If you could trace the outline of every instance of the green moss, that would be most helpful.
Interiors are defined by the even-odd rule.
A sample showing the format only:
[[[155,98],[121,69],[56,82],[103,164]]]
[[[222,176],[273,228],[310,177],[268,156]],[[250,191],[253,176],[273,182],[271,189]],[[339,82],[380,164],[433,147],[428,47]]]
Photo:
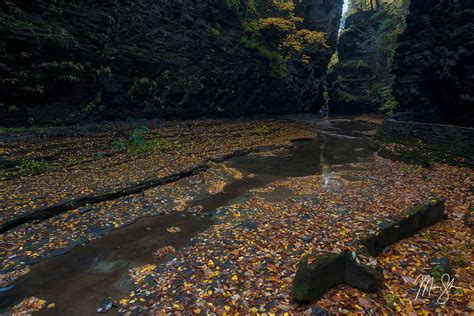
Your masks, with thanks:
[[[392,294],[387,294],[385,298],[387,303],[391,308],[395,309],[401,302],[400,298],[399,296],[395,294],[391,295]]]
[[[245,36],[241,38],[241,42],[242,46],[248,49],[254,50],[258,52],[260,56],[266,59],[269,63],[271,70],[275,77],[282,78],[288,74],[287,63],[283,56],[277,51],[269,49],[261,42],[255,37],[249,37]]]
[[[171,142],[170,141],[158,138],[153,138],[155,139],[148,140],[143,143],[144,144],[130,146],[128,150],[130,153],[139,154],[144,153],[159,152],[165,150],[167,150],[173,147]]]
[[[129,136],[128,141],[131,146],[139,146],[144,144],[145,142],[145,138],[150,132],[149,128],[146,126],[141,126],[134,129]]]
[[[226,2],[227,7],[235,11],[239,11],[239,10],[241,6],[241,0],[225,0]]]
[[[22,160],[19,166],[19,171],[20,175],[25,176],[29,176],[53,170],[54,168],[52,164],[43,159],[37,160],[29,160],[25,159],[23,160]]]
[[[95,160],[100,160],[105,158],[105,154],[103,153],[96,153],[93,158]]]
[[[213,27],[209,29],[211,30],[210,31],[211,35],[217,38],[220,37],[221,34],[219,29],[214,27]]]
[[[5,180],[7,176],[6,177],[6,172],[4,168],[0,166],[0,181],[4,181]]]
[[[127,145],[123,140],[119,139],[112,141],[112,145],[114,149],[115,150],[120,151],[125,149]]]
[[[103,110],[105,106],[102,103],[102,91],[98,91],[96,94],[95,98],[84,107],[84,109],[83,109],[85,113],[89,113],[95,110]]]
[[[259,126],[255,128],[255,132],[260,133],[258,134],[263,134],[268,133],[270,129],[269,128],[267,125],[262,125],[260,126]]]

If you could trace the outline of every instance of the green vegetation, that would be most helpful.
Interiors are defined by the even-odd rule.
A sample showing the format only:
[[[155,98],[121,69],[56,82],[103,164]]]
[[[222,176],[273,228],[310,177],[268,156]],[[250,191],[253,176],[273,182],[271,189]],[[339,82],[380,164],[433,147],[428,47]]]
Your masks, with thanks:
[[[6,127],[0,126],[0,134],[9,133],[22,133],[26,132],[42,130],[46,129],[46,128],[28,127],[22,127],[18,128],[10,127]]]
[[[330,70],[338,75],[332,85],[334,102],[355,103],[369,107],[391,116],[399,105],[392,93],[392,87],[395,77],[391,72],[398,37],[405,27],[405,17],[407,13],[407,1],[378,1],[354,0],[350,2],[348,15],[354,14],[361,11],[369,11],[373,13],[356,17],[351,27],[344,29],[344,35],[348,41],[358,41],[360,37],[364,37],[365,30],[371,34],[366,50],[372,52],[361,57],[357,56],[352,59],[340,60],[336,63],[332,62]],[[353,90],[354,77],[358,77],[361,89]]]
[[[172,148],[172,144],[168,140],[164,140],[157,137],[153,139],[145,141],[143,144],[130,146],[128,150],[131,153],[139,154],[144,153],[158,152]]]
[[[210,31],[211,35],[217,38],[221,35],[221,33],[219,29],[215,27],[211,27],[213,28],[210,28]]]
[[[241,21],[243,30],[247,34],[241,38],[241,43],[244,48],[255,51],[264,59],[267,60],[271,70],[275,77],[280,78],[284,77],[288,74],[287,65],[288,60],[293,59],[298,59],[305,63],[310,63],[310,57],[307,53],[307,47],[316,44],[323,48],[328,48],[325,42],[325,33],[314,31],[304,28],[304,19],[296,15],[295,4],[294,0],[226,0],[227,6],[235,12],[239,17]]]
[[[1,165],[0,168],[0,181],[4,181],[5,180],[7,176],[6,177],[6,172],[4,168]]]
[[[173,148],[179,147],[178,144],[174,144],[167,140],[163,139],[158,136],[150,137],[150,129],[146,126],[141,126],[134,129],[130,134],[127,141],[121,139],[117,139],[112,142],[113,149],[119,151],[126,150],[131,153],[137,154],[155,152],[166,150]]]
[[[262,134],[268,133],[270,130],[270,128],[266,125],[262,125],[260,126],[259,126],[255,128],[255,132]]]
[[[145,97],[149,95],[150,95],[151,91],[152,91],[153,87],[156,83],[147,77],[142,77],[140,78],[135,78],[134,82],[133,83],[130,87],[128,93],[129,96],[134,100],[141,97]]]
[[[228,7],[233,10],[236,11],[238,11],[240,9],[241,5],[241,0],[225,0]]]
[[[458,254],[454,259],[454,261],[458,266],[463,267],[464,267],[468,266],[469,262],[469,260],[462,254]]]
[[[84,112],[89,113],[96,109],[101,110],[105,109],[104,108],[104,105],[102,105],[102,92],[100,91],[98,91],[94,99],[84,107]]]
[[[85,155],[78,155],[80,156],[73,157],[69,162],[70,165],[75,165],[80,163],[86,160],[87,159]]]
[[[23,159],[20,164],[19,167],[19,171],[20,175],[25,176],[29,176],[45,172],[50,171],[54,169],[54,166],[45,160],[43,159],[37,160],[33,160]]]
[[[281,54],[280,55],[277,51],[271,50],[266,47],[254,37],[250,38],[245,36],[241,38],[241,43],[245,48],[252,49],[256,50],[259,54],[259,55],[268,60],[270,66],[274,75],[277,77],[281,78],[286,76],[288,70],[286,61]]]
[[[434,266],[429,270],[429,275],[434,278],[437,282],[441,281],[442,276],[447,273],[446,269],[442,265],[438,264]]]
[[[105,154],[103,153],[96,153],[93,158],[95,160],[100,160],[105,158]]]
[[[407,6],[408,4],[408,0],[349,0],[348,16],[349,15],[356,12],[371,10],[378,10],[386,8],[388,6],[394,5]]]
[[[127,145],[123,140],[119,139],[112,141],[112,145],[114,149],[114,150],[118,151],[122,151],[122,150],[126,149]]]
[[[145,144],[145,138],[150,132],[149,128],[146,126],[141,126],[139,127],[134,129],[131,133],[128,139],[130,145],[133,146],[139,146]]]
[[[387,294],[385,298],[388,304],[391,308],[396,309],[396,308],[401,301],[399,296],[395,294],[392,295],[388,294]]]
[[[374,65],[375,75],[373,88],[376,90],[381,105],[379,110],[389,116],[393,115],[394,111],[399,105],[393,96],[391,90],[395,77],[391,72],[393,62],[397,45],[397,39],[405,27],[405,17],[407,13],[407,3],[399,2],[388,3],[378,12],[371,18],[376,19],[382,19],[375,35],[375,48],[377,52]]]

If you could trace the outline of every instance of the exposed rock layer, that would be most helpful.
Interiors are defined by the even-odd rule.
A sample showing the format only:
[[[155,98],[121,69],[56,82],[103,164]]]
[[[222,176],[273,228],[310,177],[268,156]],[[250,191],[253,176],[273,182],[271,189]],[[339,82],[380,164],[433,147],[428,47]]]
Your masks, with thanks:
[[[326,33],[327,48],[316,45],[305,48],[311,62],[294,59],[287,61],[287,73],[283,78],[275,76],[267,61],[258,51],[242,46],[241,39],[245,35],[239,16],[228,6],[229,0],[181,0],[97,1],[7,0],[0,3],[0,124],[76,122],[85,120],[122,119],[128,117],[162,117],[231,116],[260,113],[291,113],[315,110],[321,97],[321,86],[336,39],[343,0],[313,0],[297,1],[295,10],[304,20],[304,28]]]
[[[454,165],[474,167],[474,128],[439,124],[435,124],[416,122],[390,120],[386,120],[377,130],[376,136],[373,140],[374,145],[378,146],[378,152],[383,156],[389,158],[428,166],[437,163],[446,163]]]
[[[457,124],[470,125],[474,124],[474,2],[466,0],[428,0],[424,1],[410,1],[409,14],[406,20],[406,29],[399,39],[399,47],[396,54],[394,72],[396,76],[394,87],[394,92],[402,111],[414,112],[417,120],[430,121],[443,121]]]
[[[338,63],[334,65],[329,74],[327,79],[330,101],[329,105],[331,112],[337,113],[375,112],[380,106],[375,97],[370,95],[372,89],[374,73],[373,65],[369,65],[370,61],[375,58],[376,52],[374,45],[375,37],[380,19],[374,18],[375,11],[363,11],[352,14],[346,19],[345,28],[340,37],[338,45]]]

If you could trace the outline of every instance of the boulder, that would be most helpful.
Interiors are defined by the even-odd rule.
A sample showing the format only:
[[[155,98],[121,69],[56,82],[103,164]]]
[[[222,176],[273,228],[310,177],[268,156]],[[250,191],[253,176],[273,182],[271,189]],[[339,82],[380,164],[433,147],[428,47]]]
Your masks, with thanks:
[[[348,259],[346,266],[345,277],[345,282],[351,286],[359,289],[366,292],[376,292],[380,288],[383,283],[384,278],[383,271],[382,267],[374,267],[358,263],[354,260]]]
[[[374,267],[357,262],[356,254],[350,251],[345,251],[339,254],[329,253],[315,253],[305,256],[300,263],[293,284],[293,292],[294,298],[297,302],[308,303],[318,299],[328,291],[340,284],[344,283],[367,292],[377,292],[383,283],[383,270],[379,267]]]
[[[295,277],[293,283],[293,294],[296,301],[309,303],[319,298],[329,290],[334,287],[344,282],[346,263],[347,259],[345,255],[329,253],[319,254],[316,253],[305,256],[300,263]]]

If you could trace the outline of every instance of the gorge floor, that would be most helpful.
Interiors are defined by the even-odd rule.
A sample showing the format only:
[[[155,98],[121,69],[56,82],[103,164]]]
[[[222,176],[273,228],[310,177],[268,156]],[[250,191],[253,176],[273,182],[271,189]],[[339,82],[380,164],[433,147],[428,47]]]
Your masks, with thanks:
[[[1,308],[9,308],[25,297],[36,296],[56,305],[42,312],[50,314],[94,314],[102,299],[110,296],[117,300],[117,307],[109,313],[178,312],[210,313],[239,312],[261,312],[316,311],[316,306],[300,306],[292,303],[290,290],[292,277],[301,256],[315,249],[337,252],[352,245],[356,237],[367,230],[379,219],[398,213],[434,195],[446,197],[449,219],[390,249],[376,259],[386,272],[386,285],[380,294],[370,295],[342,286],[330,291],[317,304],[335,313],[356,311],[375,312],[431,310],[466,310],[469,299],[472,276],[471,268],[455,264],[456,275],[463,293],[455,293],[447,305],[432,305],[432,298],[416,303],[412,292],[414,284],[404,281],[426,271],[431,256],[443,254],[449,257],[468,256],[472,251],[472,233],[459,222],[459,216],[468,203],[471,170],[440,165],[425,168],[382,159],[369,149],[367,136],[371,129],[369,125],[351,120],[332,119],[327,121],[314,121],[306,128],[316,135],[279,147],[261,147],[259,151],[211,165],[209,169],[199,174],[112,201],[100,202],[85,213],[73,210],[39,223],[26,224],[4,234],[8,243],[22,245],[22,249],[9,249],[3,264],[4,268],[17,267],[31,259],[30,272],[13,281],[14,288],[2,294]],[[82,228],[101,221],[112,222],[111,229],[99,230],[97,235],[90,231],[81,240]],[[173,246],[177,251],[158,260],[152,259],[152,253],[166,246]],[[13,310],[21,311],[30,308],[27,304],[19,304]],[[120,221],[118,212],[135,215]],[[133,213],[138,209],[154,209],[143,213]],[[74,228],[64,234],[65,223]],[[66,234],[78,236],[65,241]],[[61,242],[40,242],[36,239]],[[168,229],[177,226],[179,231]],[[459,225],[455,232],[452,225]],[[116,213],[107,213],[112,208]]]

